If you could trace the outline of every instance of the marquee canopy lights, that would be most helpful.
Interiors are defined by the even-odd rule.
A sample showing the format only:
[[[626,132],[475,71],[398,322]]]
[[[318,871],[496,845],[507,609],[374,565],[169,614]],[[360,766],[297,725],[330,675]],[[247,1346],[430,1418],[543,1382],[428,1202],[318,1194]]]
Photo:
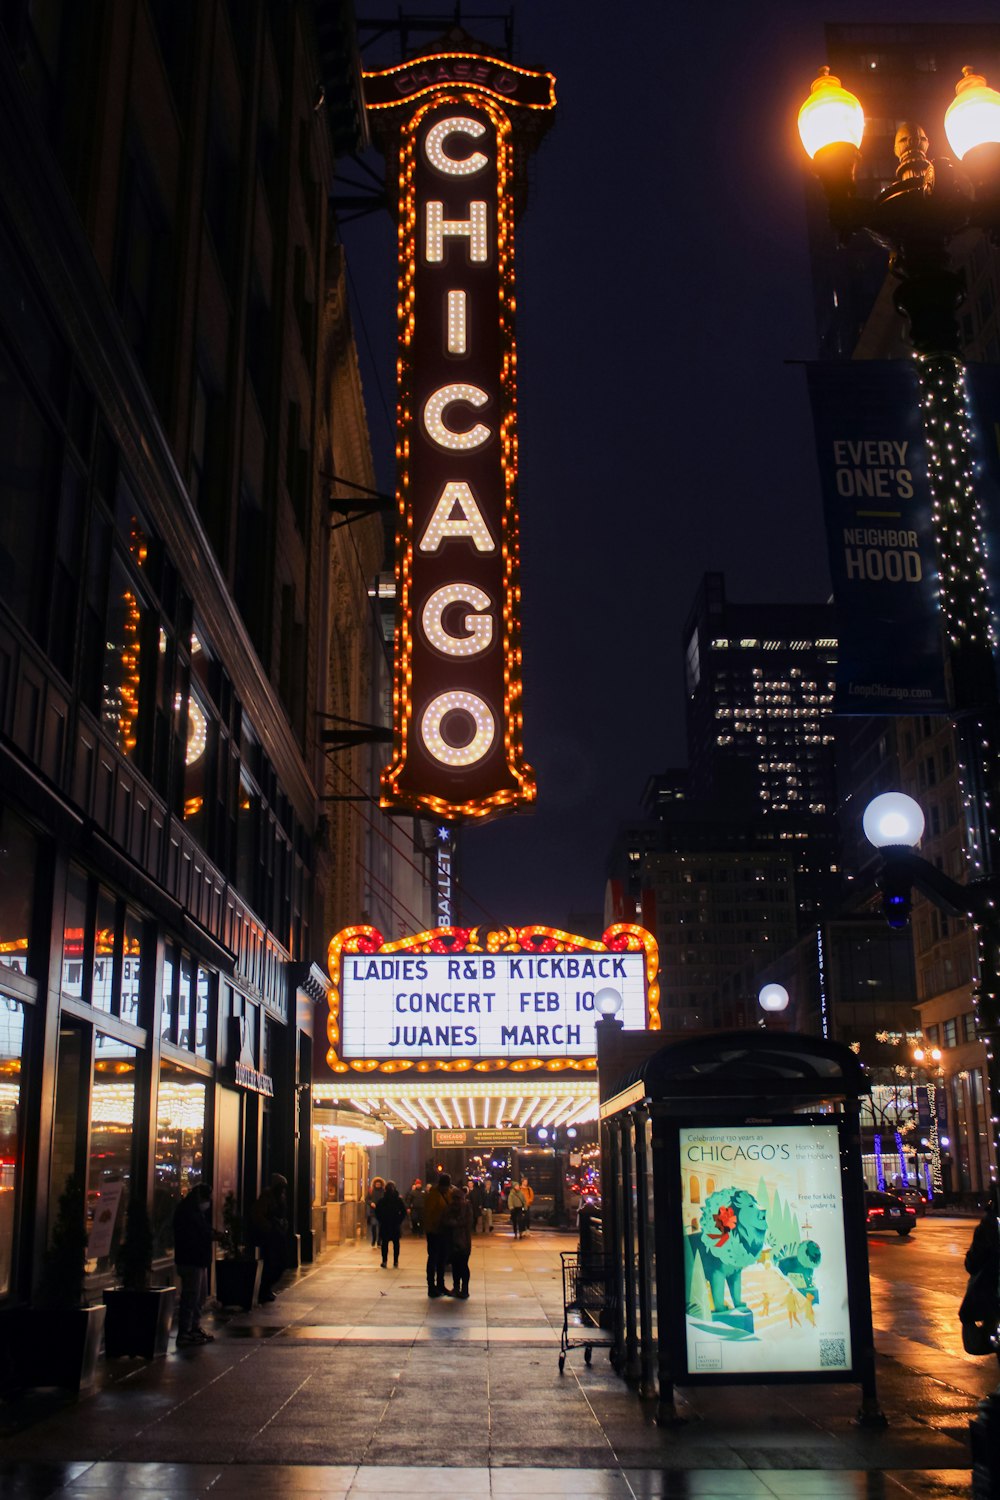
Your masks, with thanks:
[[[484,54],[440,53],[365,75],[366,104],[399,181],[397,633],[394,693],[394,752],[382,780],[382,806],[430,813],[444,820],[483,818],[534,800],[537,788],[522,745],[520,618],[514,311],[514,190],[528,149],[554,105],[552,76],[513,67]]]

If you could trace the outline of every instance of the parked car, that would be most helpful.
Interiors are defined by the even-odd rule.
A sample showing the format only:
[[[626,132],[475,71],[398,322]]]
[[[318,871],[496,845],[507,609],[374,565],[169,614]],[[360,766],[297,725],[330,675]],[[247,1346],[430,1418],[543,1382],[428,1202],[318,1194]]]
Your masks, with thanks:
[[[915,1187],[890,1190],[892,1196],[913,1207],[917,1216],[921,1217],[926,1215],[928,1199],[926,1193]]]
[[[865,1195],[866,1219],[867,1232],[895,1232],[901,1236],[909,1235],[916,1222],[916,1211],[912,1205],[904,1202],[896,1195],[875,1191],[867,1191]]]

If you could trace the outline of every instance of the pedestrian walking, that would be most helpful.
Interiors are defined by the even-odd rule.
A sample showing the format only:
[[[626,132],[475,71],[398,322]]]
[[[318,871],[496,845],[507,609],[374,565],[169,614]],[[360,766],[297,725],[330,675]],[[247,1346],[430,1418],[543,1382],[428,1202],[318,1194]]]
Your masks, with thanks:
[[[286,1268],[288,1255],[287,1180],[281,1173],[272,1173],[268,1187],[259,1195],[251,1214],[251,1228],[253,1240],[260,1249],[263,1265],[258,1302],[265,1303],[275,1300],[274,1287]]]
[[[473,1227],[473,1209],[467,1189],[461,1186],[452,1188],[449,1201],[442,1220],[448,1234],[448,1252],[452,1268],[452,1282],[451,1295],[467,1301],[469,1295],[470,1267]]]
[[[385,1190],[385,1181],[381,1176],[377,1176],[372,1179],[367,1200],[366,1212],[372,1248],[377,1248],[379,1228],[376,1210]]]
[[[212,1189],[208,1183],[201,1182],[195,1185],[180,1199],[173,1217],[175,1265],[181,1285],[177,1341],[177,1348],[199,1346],[214,1341],[214,1337],[202,1329],[200,1322],[202,1307],[207,1293],[208,1273],[211,1264],[213,1240],[222,1237],[212,1230],[211,1207]]]
[[[534,1191],[526,1177],[521,1177],[520,1188],[524,1201],[524,1208],[522,1216],[522,1235],[530,1232],[530,1224],[531,1208],[535,1196]]]
[[[398,1268],[399,1260],[401,1226],[406,1216],[406,1207],[393,1181],[387,1181],[384,1192],[375,1209],[375,1214],[379,1231],[379,1241],[381,1249],[381,1267],[386,1269],[389,1245],[393,1247],[393,1266]]]
[[[421,1179],[416,1178],[406,1196],[406,1205],[410,1219],[411,1228],[414,1235],[423,1235],[423,1216],[425,1197],[425,1191]]]
[[[495,1184],[487,1180],[484,1191],[484,1200],[482,1213],[484,1233],[492,1233],[494,1229],[493,1218],[499,1207],[499,1197],[497,1188]]]
[[[485,1200],[485,1193],[481,1181],[475,1181],[469,1191],[468,1198],[472,1213],[473,1223],[473,1233],[478,1233],[482,1217]]]
[[[526,1205],[524,1195],[519,1185],[517,1183],[512,1184],[507,1197],[507,1205],[510,1215],[512,1228],[515,1239],[520,1239],[522,1231],[522,1216]]]
[[[441,1173],[435,1186],[426,1189],[424,1205],[424,1226],[427,1245],[426,1273],[428,1296],[434,1298],[450,1294],[445,1286],[445,1269],[447,1264],[449,1248],[449,1235],[443,1221],[448,1205],[451,1180],[448,1174]]]

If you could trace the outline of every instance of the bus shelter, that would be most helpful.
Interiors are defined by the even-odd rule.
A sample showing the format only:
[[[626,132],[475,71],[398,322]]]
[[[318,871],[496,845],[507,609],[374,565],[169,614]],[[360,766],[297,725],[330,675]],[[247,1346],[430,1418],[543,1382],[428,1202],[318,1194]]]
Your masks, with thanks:
[[[657,1395],[660,1420],[674,1418],[674,1386],[838,1382],[861,1385],[860,1421],[884,1425],[877,1401],[860,1142],[860,1100],[870,1086],[857,1056],[846,1046],[811,1036],[755,1030],[712,1035],[657,1046],[605,1022],[598,1025],[603,1169],[604,1253],[609,1272],[608,1304],[615,1322],[615,1368],[645,1396]]]

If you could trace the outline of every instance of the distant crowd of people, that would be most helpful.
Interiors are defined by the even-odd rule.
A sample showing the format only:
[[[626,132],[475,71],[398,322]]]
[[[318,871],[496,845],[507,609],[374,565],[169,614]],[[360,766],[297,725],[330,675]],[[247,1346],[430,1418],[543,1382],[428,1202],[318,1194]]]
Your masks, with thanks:
[[[428,1296],[468,1299],[473,1235],[494,1233],[494,1215],[507,1209],[515,1240],[529,1234],[534,1192],[526,1177],[503,1186],[486,1178],[453,1185],[448,1174],[441,1173],[434,1184],[426,1186],[418,1177],[403,1198],[394,1182],[375,1176],[367,1196],[366,1211],[372,1247],[381,1250],[381,1267],[387,1269],[390,1248],[393,1268],[399,1265],[401,1232],[408,1219],[413,1235],[426,1239],[426,1271]],[[212,1187],[204,1182],[195,1184],[179,1201],[173,1219],[176,1267],[181,1288],[177,1342],[179,1349],[211,1343],[214,1337],[200,1323],[216,1241],[226,1241],[226,1235],[212,1227]],[[286,1178],[275,1172],[251,1210],[247,1249],[256,1249],[263,1264],[258,1299],[263,1304],[275,1300],[275,1287],[288,1265],[289,1233]],[[242,1248],[229,1245],[230,1253]]]
[[[449,1174],[441,1173],[434,1184],[426,1187],[418,1177],[403,1198],[394,1182],[374,1177],[367,1199],[367,1217],[372,1248],[381,1249],[381,1266],[388,1269],[388,1251],[392,1248],[394,1268],[399,1266],[401,1230],[408,1217],[413,1235],[424,1235],[427,1247],[426,1270],[428,1297],[451,1296],[466,1300],[469,1296],[470,1264],[473,1234],[494,1232],[494,1215],[504,1207],[510,1212],[513,1236],[517,1239],[530,1232],[530,1212],[535,1193],[526,1179],[511,1183],[506,1192],[488,1179],[453,1185]],[[451,1286],[445,1285],[449,1267],[451,1272]]]

